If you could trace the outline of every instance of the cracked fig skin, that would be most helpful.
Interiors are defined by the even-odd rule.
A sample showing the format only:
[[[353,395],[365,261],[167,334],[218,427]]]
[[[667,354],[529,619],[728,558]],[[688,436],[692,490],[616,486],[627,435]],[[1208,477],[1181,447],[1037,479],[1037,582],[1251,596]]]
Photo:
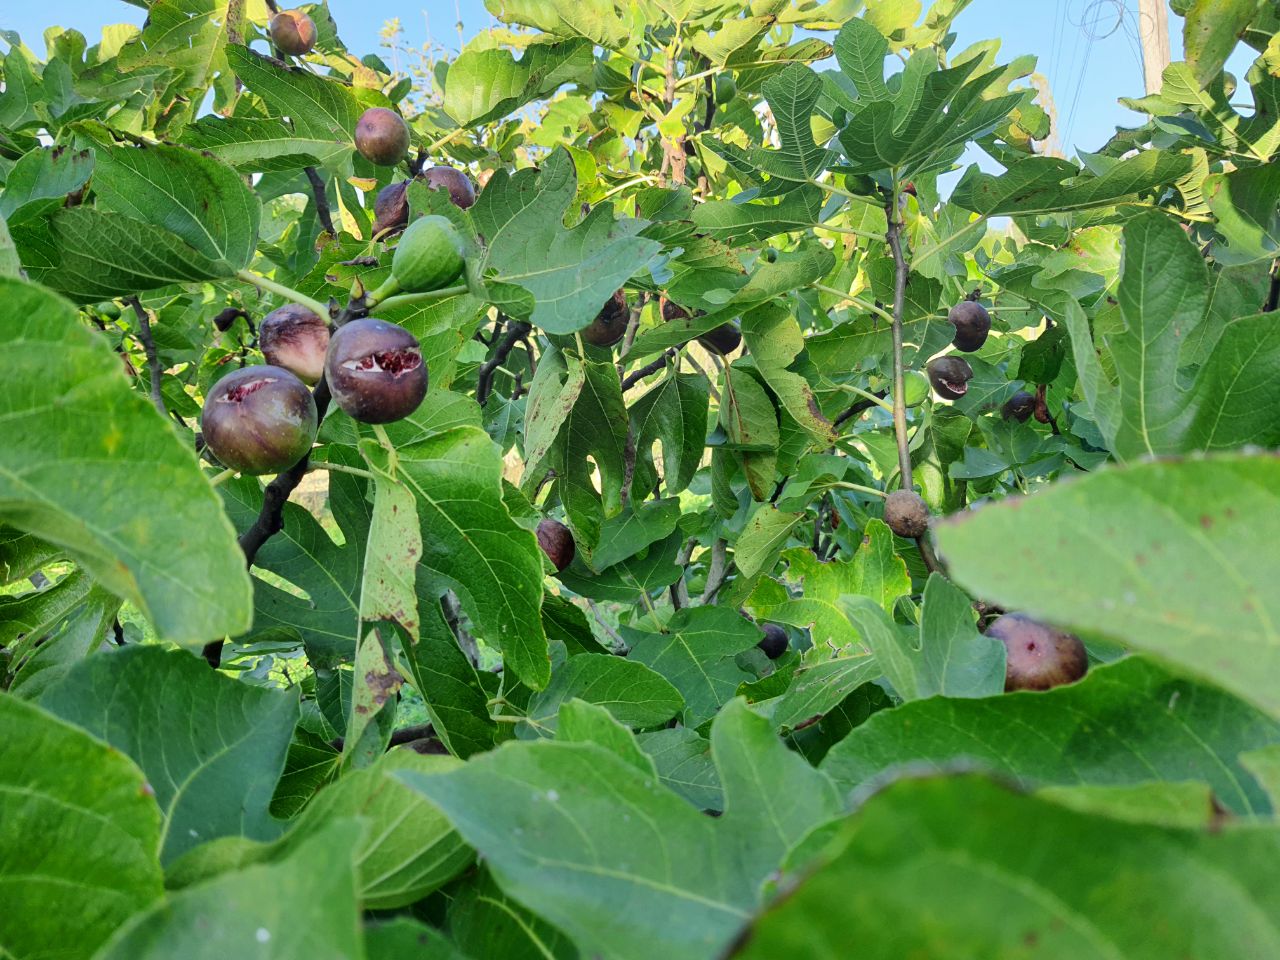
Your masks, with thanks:
[[[630,315],[624,290],[620,289],[605,303],[591,323],[581,331],[582,338],[587,342],[597,347],[610,347],[619,342],[624,336]]]
[[[224,466],[245,474],[278,473],[291,467],[310,451],[317,430],[317,410],[310,390],[292,372],[276,366],[258,365],[237,370],[218,381],[209,391],[201,415],[202,436],[207,447]]]
[[[327,322],[307,307],[297,304],[288,304],[269,313],[263,320],[260,327],[260,348],[268,363],[288,370],[309,385],[314,385],[323,373],[325,358],[330,336]]]
[[[331,338],[325,366],[325,376],[334,400],[341,409],[357,421],[374,424],[393,422],[404,418],[416,410],[425,396],[428,384],[428,374],[417,339],[403,327],[374,317],[349,322],[337,330]]]
[[[957,400],[967,393],[969,380],[973,377],[972,369],[966,361],[961,358],[952,356],[946,356],[930,361],[926,369],[931,384],[938,395],[944,399]]]

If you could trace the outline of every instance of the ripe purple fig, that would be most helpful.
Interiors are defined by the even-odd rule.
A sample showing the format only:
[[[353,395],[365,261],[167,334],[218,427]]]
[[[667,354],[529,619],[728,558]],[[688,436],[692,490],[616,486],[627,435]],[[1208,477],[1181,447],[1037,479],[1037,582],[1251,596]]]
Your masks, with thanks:
[[[263,319],[260,329],[260,347],[268,363],[288,370],[308,384],[315,384],[323,373],[326,354],[330,337],[328,323],[307,307],[297,304],[288,304],[271,312]]]
[[[398,113],[388,108],[375,107],[365,110],[357,122],[354,139],[356,148],[370,162],[382,166],[394,166],[404,159],[410,143],[410,132],[408,126]]]
[[[571,564],[576,552],[576,546],[571,532],[565,524],[550,518],[545,518],[539,522],[536,532],[538,544],[555,568],[558,574]]]
[[[585,341],[599,347],[611,347],[623,338],[630,318],[630,314],[624,290],[619,288],[603,306],[593,321],[581,331],[582,337]]]
[[[1001,616],[987,627],[986,634],[1001,640],[1006,649],[1007,660],[1005,690],[1045,690],[1081,679],[1087,672],[1088,662],[1086,649],[1078,637],[1039,622],[1018,612]]]
[[[947,319],[956,329],[953,344],[956,348],[965,352],[973,352],[979,349],[985,342],[991,327],[990,315],[981,304],[973,300],[964,300],[951,309]]]
[[[1004,420],[1014,419],[1024,423],[1029,419],[1036,408],[1036,399],[1034,395],[1025,391],[1019,391],[1001,406],[1001,415]]]
[[[276,366],[260,365],[239,369],[222,378],[209,390],[201,416],[201,426],[204,443],[224,466],[245,474],[279,473],[293,466],[311,449],[317,429],[317,410],[310,390],[292,372]]]
[[[311,17],[301,10],[291,9],[278,12],[271,19],[269,25],[269,36],[274,47],[283,53],[294,56],[302,56],[310,52],[314,48],[317,38],[317,32],[315,24]]]
[[[891,493],[886,497],[884,509],[884,521],[897,536],[912,539],[918,538],[927,533],[930,515],[927,505],[921,497],[912,491],[898,490]]]
[[[724,355],[731,353],[739,347],[742,341],[742,337],[737,324],[732,321],[721,325],[702,335],[697,338],[700,343],[710,351]]]
[[[690,317],[690,312],[685,308],[671,300],[663,300],[662,311],[662,316],[665,321],[673,321]]]
[[[476,192],[474,184],[468,175],[452,167],[444,166],[434,166],[423,172],[422,177],[432,189],[446,189],[453,204],[462,210],[472,206],[476,200]]]
[[[757,645],[770,660],[775,660],[782,656],[789,648],[789,639],[785,629],[775,624],[769,623],[762,626],[763,637]]]
[[[929,362],[926,368],[929,379],[936,393],[942,398],[953,400],[961,398],[967,393],[969,380],[973,377],[972,369],[966,361],[961,358],[952,356],[944,356]]]
[[[407,226],[409,214],[409,206],[407,198],[407,187],[411,181],[406,180],[393,183],[381,189],[376,197],[374,206],[375,218],[372,227],[372,232],[375,236],[386,231],[397,231]]]
[[[386,423],[399,420],[416,411],[427,391],[428,374],[417,339],[402,327],[373,317],[349,322],[337,330],[331,337],[325,364],[325,375],[335,403],[354,419],[366,423]]]

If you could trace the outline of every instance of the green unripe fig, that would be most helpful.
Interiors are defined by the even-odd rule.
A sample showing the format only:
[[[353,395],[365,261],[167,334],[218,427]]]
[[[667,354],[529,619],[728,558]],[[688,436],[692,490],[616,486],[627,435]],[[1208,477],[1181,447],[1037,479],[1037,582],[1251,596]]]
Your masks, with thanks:
[[[838,129],[842,129],[846,124],[848,120],[847,112],[843,107],[835,106],[831,112],[831,123]]]
[[[317,411],[311,391],[294,374],[280,367],[260,365],[246,367],[225,376],[210,389],[201,416],[202,435],[206,446],[224,466],[245,474],[272,474],[289,469],[310,451],[317,431]]]
[[[925,401],[929,395],[930,385],[928,377],[919,371],[909,370],[904,373],[904,403],[907,408],[917,407]]]
[[[303,56],[313,49],[317,39],[316,27],[311,17],[301,10],[291,9],[278,12],[271,19],[269,26],[269,33],[272,44],[281,52],[293,56]]]
[[[98,304],[93,308],[96,312],[105,318],[114,320],[120,318],[121,314],[121,309],[119,305],[112,301],[105,301]]]
[[[381,166],[394,166],[404,159],[410,143],[410,131],[404,120],[394,110],[378,107],[365,110],[357,122],[354,139],[356,148],[368,161]]]
[[[438,215],[428,215],[415,220],[405,231],[393,254],[392,273],[401,290],[409,292],[426,292],[444,288],[462,275],[465,266],[464,255],[464,241],[452,223],[445,217]]]
[[[715,97],[717,105],[725,105],[734,99],[737,94],[737,88],[736,81],[733,75],[729,73],[723,73],[716,76],[714,84]]]

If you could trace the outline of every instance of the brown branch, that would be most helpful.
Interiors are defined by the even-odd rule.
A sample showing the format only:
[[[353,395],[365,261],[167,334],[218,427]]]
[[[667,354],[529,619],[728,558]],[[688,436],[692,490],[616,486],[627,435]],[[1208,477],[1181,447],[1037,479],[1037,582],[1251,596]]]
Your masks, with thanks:
[[[162,416],[168,416],[162,393],[163,370],[160,366],[157,350],[151,328],[149,315],[136,296],[125,298],[126,302],[132,307],[139,321],[140,329],[138,338],[142,345],[147,361],[150,380],[150,396],[153,404]]]
[[[476,395],[477,402],[482,406],[486,404],[492,390],[492,381],[497,368],[503,364],[516,344],[527,337],[533,328],[530,323],[524,321],[508,320],[505,330],[497,342],[494,355],[483,363],[479,369],[477,380]]]
[[[312,187],[317,218],[330,236],[336,237],[337,233],[334,226],[327,197],[327,190],[324,181],[314,167],[308,166],[303,169]]]
[[[405,727],[392,732],[388,742],[388,749],[408,744],[421,739],[435,737],[434,727],[428,723]],[[345,737],[335,737],[329,744],[339,752],[343,751],[345,744]]]
[[[1270,283],[1268,296],[1263,306],[1262,312],[1275,312],[1280,305],[1280,259],[1276,259],[1273,263],[1270,273]]]
[[[724,583],[728,572],[727,555],[727,544],[724,538],[717,538],[713,543],[711,550],[711,558],[702,595],[699,602],[702,606],[710,603]]]
[[[852,404],[832,421],[832,427],[838,427],[847,421],[870,409],[880,405],[869,399],[860,399]],[[878,398],[883,399],[888,395],[884,390],[875,394]]]
[[[674,358],[678,352],[678,348],[671,348],[663,353],[655,360],[643,367],[627,375],[621,382],[621,388],[624,393],[640,381],[665,367],[670,359]]]

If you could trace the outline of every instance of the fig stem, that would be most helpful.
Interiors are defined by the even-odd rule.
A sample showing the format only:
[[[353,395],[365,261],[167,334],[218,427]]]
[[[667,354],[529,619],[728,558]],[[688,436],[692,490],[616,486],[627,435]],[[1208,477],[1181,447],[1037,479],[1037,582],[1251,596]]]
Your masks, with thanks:
[[[214,487],[218,486],[235,475],[237,471],[233,469],[228,468],[213,476],[210,480],[210,485]]]
[[[315,300],[285,285],[255,273],[247,269],[242,269],[236,272],[237,278],[253,285],[262,290],[274,293],[290,301],[306,307],[322,318],[329,318],[329,308]]]
[[[850,303],[858,307],[874,314],[891,323],[893,322],[893,315],[889,312],[848,292],[843,292],[838,289],[814,282],[813,288],[842,298],[844,302]]]
[[[388,453],[388,471],[393,480],[396,476],[398,467],[398,454],[395,446],[388,435],[384,426],[378,422],[370,425],[379,443]]]
[[[887,497],[887,493],[879,489],[868,486],[841,481],[832,484],[833,488],[846,489],[875,496],[883,499]]]
[[[888,402],[884,399],[868,391],[862,389],[855,386],[854,385],[838,385],[840,389],[860,396],[892,414],[894,409],[892,404]]]
[[[465,285],[459,285],[432,291],[401,294],[387,297],[381,300],[375,299],[377,291],[370,295],[371,306],[370,312],[379,307],[384,308],[417,304],[438,300],[467,293],[469,288]]]
[[[855,228],[822,223],[824,224],[815,224],[815,229],[825,230],[831,232],[850,235],[877,241],[881,239],[880,235],[871,231],[860,230]]]
[[[312,472],[320,470],[345,473],[376,481],[376,476],[373,472],[360,468],[327,461],[313,461],[308,464],[307,471]]]

